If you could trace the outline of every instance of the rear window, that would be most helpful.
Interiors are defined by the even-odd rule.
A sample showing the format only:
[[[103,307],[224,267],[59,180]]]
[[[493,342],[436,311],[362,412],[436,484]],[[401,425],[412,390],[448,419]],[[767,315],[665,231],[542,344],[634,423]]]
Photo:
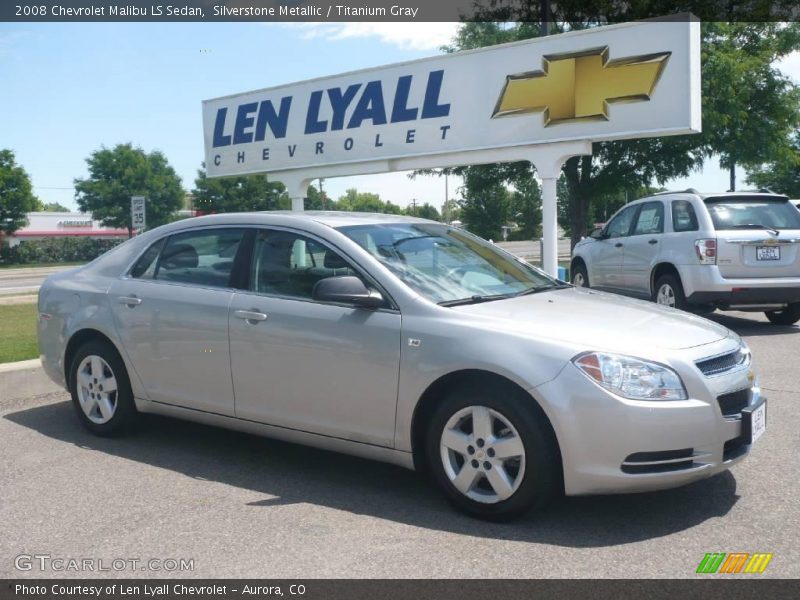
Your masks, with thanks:
[[[721,197],[705,199],[705,202],[716,230],[751,229],[800,229],[800,211],[786,199],[775,199],[755,197]]]

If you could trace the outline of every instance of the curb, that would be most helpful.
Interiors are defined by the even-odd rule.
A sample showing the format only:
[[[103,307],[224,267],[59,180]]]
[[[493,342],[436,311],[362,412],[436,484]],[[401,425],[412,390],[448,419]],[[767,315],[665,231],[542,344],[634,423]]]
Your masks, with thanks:
[[[45,374],[39,358],[20,362],[0,364],[0,400],[17,400],[51,393],[64,391],[64,389],[54,382]]]

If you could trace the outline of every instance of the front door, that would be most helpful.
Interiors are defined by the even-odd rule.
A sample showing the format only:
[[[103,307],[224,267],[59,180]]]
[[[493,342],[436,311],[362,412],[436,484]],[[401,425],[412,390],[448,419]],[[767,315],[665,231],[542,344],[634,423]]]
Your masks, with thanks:
[[[347,275],[360,275],[369,286],[369,280],[336,251],[322,243],[291,231],[276,229],[259,229],[254,243],[249,290],[235,292],[229,311],[231,362],[235,392],[237,417],[289,428],[388,447],[393,445],[401,335],[401,316],[394,308],[368,309],[340,304],[317,302],[311,298],[315,282],[327,277]]]
[[[651,292],[650,285],[650,276],[656,257],[659,253],[664,230],[664,203],[659,200],[642,204],[638,214],[631,234],[625,241],[623,268],[623,283],[625,288],[641,295],[649,297]]]
[[[213,228],[180,233],[158,242],[145,252],[128,276],[115,282],[109,292],[109,300],[120,340],[150,400],[225,415],[234,415],[234,408],[228,339],[228,309],[234,294],[229,283],[235,256],[243,236],[242,228]]]
[[[593,287],[610,288],[623,288],[622,273],[622,268],[625,250],[625,243],[630,230],[632,221],[638,206],[630,206],[617,213],[608,224],[601,238],[593,245],[592,252],[590,282]]]

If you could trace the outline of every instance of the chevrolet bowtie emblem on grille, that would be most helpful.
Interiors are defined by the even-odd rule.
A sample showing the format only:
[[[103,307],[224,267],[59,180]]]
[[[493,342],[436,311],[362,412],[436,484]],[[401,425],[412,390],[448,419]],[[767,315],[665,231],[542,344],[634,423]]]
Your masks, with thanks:
[[[608,120],[608,103],[613,102],[649,100],[671,53],[665,52],[612,60],[608,60],[608,47],[569,54],[543,56],[543,70],[507,76],[506,82],[494,111],[492,118],[524,113],[544,111],[544,126],[560,122],[582,119]]]

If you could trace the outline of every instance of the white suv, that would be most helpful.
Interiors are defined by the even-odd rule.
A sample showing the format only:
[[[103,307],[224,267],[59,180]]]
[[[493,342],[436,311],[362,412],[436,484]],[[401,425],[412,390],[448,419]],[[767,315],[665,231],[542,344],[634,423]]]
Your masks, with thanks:
[[[691,188],[683,192],[665,192],[630,203],[617,212],[602,229],[598,229],[575,246],[571,264],[572,282],[577,285],[651,299],[657,303],[700,313],[724,310],[763,311],[774,324],[790,325],[800,320],[800,211],[784,196],[766,192],[751,192],[702,194]]]

